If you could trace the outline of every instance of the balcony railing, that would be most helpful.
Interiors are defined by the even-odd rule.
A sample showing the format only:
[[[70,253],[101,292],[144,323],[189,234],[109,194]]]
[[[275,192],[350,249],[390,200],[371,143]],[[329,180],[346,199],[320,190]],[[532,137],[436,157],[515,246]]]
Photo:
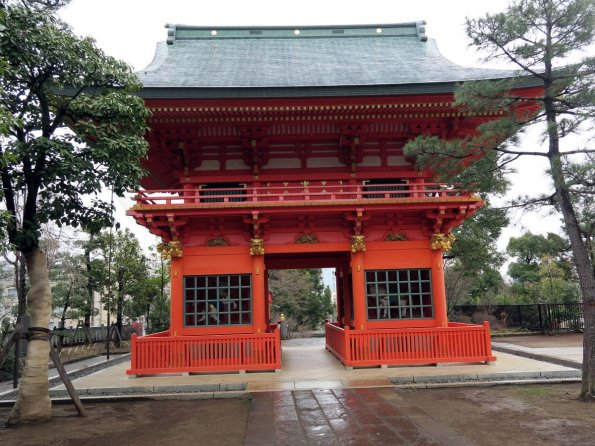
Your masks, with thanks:
[[[348,185],[344,184],[271,186],[265,187],[190,189],[150,190],[138,191],[135,198],[138,207],[142,208],[201,207],[228,207],[265,206],[310,202],[325,202],[329,204],[353,202],[373,203],[392,202],[457,201],[479,201],[470,190],[458,189],[454,186],[440,183],[409,183],[407,184],[376,184],[372,185],[362,184]]]
[[[487,323],[480,325],[449,323],[448,327],[418,328],[414,329],[370,330],[361,331],[338,327],[337,325],[325,323],[326,337],[326,348],[347,366],[362,367],[367,366],[458,362],[490,362],[496,359],[492,354],[489,327]]]

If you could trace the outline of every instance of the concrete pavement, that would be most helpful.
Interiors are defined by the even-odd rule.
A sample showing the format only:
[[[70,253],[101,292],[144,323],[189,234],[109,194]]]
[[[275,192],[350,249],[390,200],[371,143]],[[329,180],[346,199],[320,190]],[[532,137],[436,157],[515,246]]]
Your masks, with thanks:
[[[218,374],[162,375],[145,376],[135,379],[129,379],[125,372],[129,365],[128,361],[73,380],[74,385],[81,394],[100,394],[102,389],[107,389],[104,393],[117,393],[119,388],[122,393],[138,393],[144,390],[148,393],[164,393],[168,388],[185,387],[196,390],[204,389],[212,392],[233,390],[251,392],[376,387],[393,386],[395,382],[408,383],[416,382],[420,383],[443,382],[471,375],[488,378],[495,375],[499,376],[500,380],[508,378],[512,380],[524,377],[570,378],[579,376],[577,369],[521,357],[506,353],[498,353],[496,362],[491,366],[484,363],[407,366],[347,370],[335,357],[324,349],[324,338],[312,338],[306,340],[284,341],[282,351],[283,369],[278,373],[266,372]],[[63,389],[62,385],[54,389]]]

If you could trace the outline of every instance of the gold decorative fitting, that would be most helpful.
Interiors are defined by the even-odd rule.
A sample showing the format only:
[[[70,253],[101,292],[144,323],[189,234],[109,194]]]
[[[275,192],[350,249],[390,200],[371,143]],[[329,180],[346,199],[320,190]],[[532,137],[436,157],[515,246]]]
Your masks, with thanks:
[[[406,235],[402,233],[389,232],[385,237],[384,240],[387,241],[407,241],[408,239]]]
[[[223,246],[229,246],[230,244],[224,237],[220,236],[219,237],[212,239],[208,240],[206,246],[210,247]]]
[[[361,235],[355,235],[351,237],[351,249],[353,253],[366,251],[365,238],[365,236]]]
[[[265,254],[264,241],[263,239],[258,238],[254,238],[250,240],[250,255],[254,256],[259,255],[263,255]]]
[[[180,241],[170,241],[172,242],[159,243],[157,246],[157,250],[161,255],[163,259],[178,258],[183,256],[183,252],[182,245]]]
[[[302,235],[297,237],[295,241],[296,244],[314,244],[319,243],[319,242],[318,238],[314,235],[308,235],[304,234]]]
[[[441,233],[437,233],[432,236],[431,241],[431,249],[436,250],[440,249],[444,251],[450,251],[455,240],[455,236],[451,233],[447,235]]]

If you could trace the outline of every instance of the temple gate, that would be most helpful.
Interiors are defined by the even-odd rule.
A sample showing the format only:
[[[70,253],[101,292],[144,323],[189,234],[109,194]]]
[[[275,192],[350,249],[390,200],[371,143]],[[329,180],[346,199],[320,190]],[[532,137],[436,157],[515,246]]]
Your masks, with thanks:
[[[171,325],[169,331],[133,339],[131,374],[281,369],[280,328],[269,320],[268,269],[334,267],[337,275],[337,320],[326,324],[326,346],[345,366],[356,366],[496,360],[491,351],[489,326],[454,323],[447,320],[442,253],[454,242],[450,231],[483,206],[480,197],[455,185],[435,183],[432,172],[419,170],[401,151],[405,142],[421,134],[452,138],[475,134],[477,125],[494,117],[465,114],[453,105],[455,84],[464,80],[509,78],[513,72],[460,67],[443,58],[432,39],[427,39],[423,22],[393,25],[328,27],[211,28],[167,25],[168,41],[159,43],[153,63],[137,74],[145,86],[140,93],[153,113],[150,119],[148,174],[129,214],[163,240],[160,251],[171,258]]]

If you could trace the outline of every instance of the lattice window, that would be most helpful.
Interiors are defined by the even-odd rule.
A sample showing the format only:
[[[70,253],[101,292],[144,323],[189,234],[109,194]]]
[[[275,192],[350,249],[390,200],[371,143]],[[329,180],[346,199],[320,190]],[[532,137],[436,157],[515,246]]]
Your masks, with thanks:
[[[386,192],[397,191],[404,191],[400,193],[391,193],[388,198],[399,198],[408,196],[408,181],[404,179],[375,179],[363,181],[363,192],[383,192],[381,193],[369,193],[363,194],[364,198],[385,198]]]
[[[404,269],[400,270],[376,270],[366,271],[367,320],[377,320],[426,319],[433,318],[433,307],[430,269]]]
[[[251,275],[247,274],[240,275],[184,276],[184,319],[186,327],[241,325],[250,325],[252,321],[251,316],[252,292]]]
[[[224,196],[231,196],[228,201],[231,202],[243,202],[247,199],[241,195],[246,195],[245,184],[237,183],[208,183],[210,184],[201,185],[199,189],[200,202],[205,203],[211,203],[224,202]],[[215,196],[212,198],[203,198],[203,197]]]

